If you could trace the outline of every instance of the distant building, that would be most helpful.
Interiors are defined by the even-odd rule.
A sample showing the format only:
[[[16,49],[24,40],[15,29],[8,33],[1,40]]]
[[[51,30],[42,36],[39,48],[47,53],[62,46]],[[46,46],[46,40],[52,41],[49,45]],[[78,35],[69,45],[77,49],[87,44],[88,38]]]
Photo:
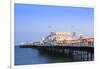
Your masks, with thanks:
[[[94,42],[94,39],[92,38],[83,38],[81,34],[81,37],[77,38],[79,37],[76,37],[76,33],[74,32],[51,32],[51,34],[46,37],[43,41],[43,44],[46,45],[50,46],[54,45],[63,46],[69,45],[70,46],[93,46]]]
[[[49,45],[70,45],[72,42],[73,41],[78,39],[75,37],[75,32],[53,32],[45,38],[44,43],[44,44]]]
[[[83,38],[82,41],[84,46],[94,46],[94,38]]]
[[[41,45],[40,42],[33,42],[33,45]]]

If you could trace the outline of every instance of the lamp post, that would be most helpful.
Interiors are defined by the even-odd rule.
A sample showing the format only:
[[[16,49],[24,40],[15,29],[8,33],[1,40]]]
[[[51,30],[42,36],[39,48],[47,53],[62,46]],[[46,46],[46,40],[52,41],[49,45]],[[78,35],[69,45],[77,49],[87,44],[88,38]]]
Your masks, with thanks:
[[[80,34],[80,46],[83,45],[83,40],[82,42],[83,34]]]

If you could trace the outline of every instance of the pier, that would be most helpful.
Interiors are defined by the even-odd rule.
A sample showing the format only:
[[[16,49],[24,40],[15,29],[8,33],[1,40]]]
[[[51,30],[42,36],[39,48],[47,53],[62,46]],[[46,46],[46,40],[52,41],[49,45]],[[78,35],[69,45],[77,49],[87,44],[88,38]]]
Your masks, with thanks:
[[[72,57],[70,58],[74,58],[78,56],[80,57],[81,61],[90,61],[94,60],[94,38],[84,38],[81,33],[80,37],[77,38],[75,34],[77,33],[73,32],[51,32],[50,35],[49,34],[46,38],[39,42],[35,42],[31,44],[29,44],[27,43],[20,46],[22,48],[33,48],[37,49],[41,54],[41,52],[43,53],[50,54],[54,56],[54,55],[58,55],[58,57],[62,55],[66,55]]]
[[[29,45],[25,45],[23,46],[19,46],[22,48],[33,48],[37,49],[41,52],[48,54],[57,55],[55,54],[62,54],[67,55],[73,57],[74,57],[74,55],[80,54],[80,57],[82,61],[90,61],[94,60],[94,47],[90,46],[43,46]],[[59,56],[60,56],[61,55],[59,55]]]

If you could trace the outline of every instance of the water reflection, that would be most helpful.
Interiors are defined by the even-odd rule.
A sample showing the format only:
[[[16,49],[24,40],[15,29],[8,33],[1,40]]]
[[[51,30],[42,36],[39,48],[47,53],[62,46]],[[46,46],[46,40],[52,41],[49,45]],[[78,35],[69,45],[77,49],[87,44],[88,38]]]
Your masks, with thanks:
[[[66,53],[61,54],[63,53],[60,53],[56,54],[58,53],[53,53],[40,50],[32,48],[20,48],[19,46],[15,46],[15,65],[21,65],[36,64],[42,64],[51,63],[66,62],[73,62],[82,61],[87,61],[86,58],[87,58],[86,54],[88,54],[86,52],[82,53],[80,51],[76,51],[77,53],[78,54],[74,53],[72,54],[74,55],[70,55]],[[84,54],[84,56],[81,56],[81,54]],[[84,60],[83,59],[82,57],[84,57]],[[68,52],[68,50],[65,51]],[[94,58],[94,56],[91,57]]]

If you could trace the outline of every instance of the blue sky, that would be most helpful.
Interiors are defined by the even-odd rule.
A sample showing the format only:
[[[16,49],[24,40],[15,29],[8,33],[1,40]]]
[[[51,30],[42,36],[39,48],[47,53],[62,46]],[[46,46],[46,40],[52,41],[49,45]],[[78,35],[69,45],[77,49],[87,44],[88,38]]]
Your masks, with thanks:
[[[84,34],[84,37],[93,37],[94,33],[94,27],[93,29],[94,25],[94,9],[92,8],[73,7],[61,6],[56,6],[40,5],[24,4],[17,4],[17,2],[14,6],[14,12],[15,28],[15,43],[16,45],[19,44],[24,41],[29,41],[27,42],[34,41],[40,41],[42,37],[46,37],[51,31],[54,32],[76,32],[77,34],[81,33]]]

